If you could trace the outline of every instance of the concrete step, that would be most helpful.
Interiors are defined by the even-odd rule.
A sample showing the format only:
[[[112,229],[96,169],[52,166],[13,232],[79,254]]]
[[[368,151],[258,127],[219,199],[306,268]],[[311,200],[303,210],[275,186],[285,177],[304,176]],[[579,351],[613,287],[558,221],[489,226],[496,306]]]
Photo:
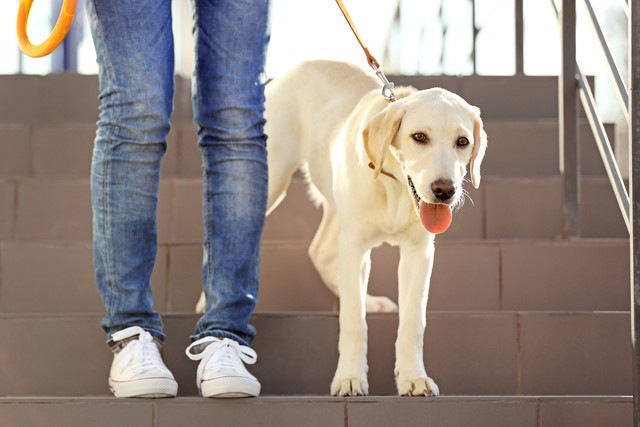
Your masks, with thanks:
[[[401,425],[405,427],[421,427],[425,425],[436,425],[440,427],[510,427],[514,426],[525,427],[626,427],[632,424],[633,410],[631,398],[599,396],[583,397],[441,397],[429,399],[386,397],[348,398],[307,397],[263,397],[255,399],[217,399],[187,398],[165,399],[59,398],[0,398],[0,416],[4,427],[61,427],[90,425],[96,427],[110,426],[169,427],[184,425],[187,419],[189,427],[210,426],[215,419],[216,425],[242,427],[246,426],[313,427],[383,427]]]
[[[52,179],[87,179],[90,175],[91,160],[96,130],[96,122],[78,123],[61,122],[61,123],[23,124],[0,124],[0,179],[20,179],[29,178]],[[163,160],[162,177],[201,177],[201,172],[195,139],[195,126],[187,123],[177,123],[167,137],[168,153]],[[194,147],[184,157],[194,156],[196,161],[189,162],[187,168],[181,167],[179,159],[183,157],[181,150],[193,142]]]
[[[92,151],[96,128],[94,123],[54,124],[0,124],[0,179],[15,179],[32,177],[46,179],[85,179],[89,176]],[[549,176],[559,174],[558,124],[556,120],[521,121],[486,121],[485,126],[490,142],[489,151],[483,163],[483,176],[494,175],[516,177]],[[197,144],[196,127],[191,123],[179,122],[174,124],[168,138],[168,150],[163,162],[162,177],[201,178],[201,157]],[[581,148],[582,174],[587,175],[606,175],[589,126],[584,122],[581,127]],[[607,125],[612,142],[614,130],[613,125]]]
[[[631,366],[630,315],[625,312],[446,312],[428,311],[425,356],[428,372],[438,383],[443,395],[631,395]],[[109,394],[106,383],[111,356],[99,327],[100,314],[41,315],[0,315],[0,342],[6,343],[0,353],[0,396],[103,396]],[[253,346],[259,354],[259,361],[250,369],[261,381],[264,395],[326,395],[336,366],[338,329],[337,314],[307,313],[263,313],[253,315],[252,323],[259,331]],[[369,333],[369,382],[371,395],[394,395],[394,344],[398,320],[395,314],[368,315]],[[197,319],[195,315],[169,315],[165,318],[165,359],[180,384],[179,396],[196,396],[195,375],[196,364],[185,357],[184,350]]]
[[[623,311],[628,309],[629,287],[628,240],[579,240],[575,241],[502,241],[468,242],[442,241],[438,243],[430,293],[429,310],[459,310],[574,310]],[[93,256],[91,244],[82,242],[1,242],[0,247],[0,313],[62,313],[85,312],[102,313],[104,309],[96,291],[92,264]],[[284,311],[333,311],[337,305],[335,297],[324,285],[307,255],[307,241],[278,242],[266,240],[262,245],[261,288],[257,310],[261,312]],[[152,279],[156,309],[163,313],[192,312],[201,290],[202,251],[200,244],[161,244],[159,250]],[[385,245],[373,251],[369,292],[397,300],[397,279],[398,249]]]
[[[485,180],[483,191],[483,202],[484,237],[492,239],[555,238],[561,236],[562,222],[562,182],[560,177],[546,178],[525,178],[503,179],[491,177]],[[580,207],[581,225],[581,236],[594,238],[611,237],[627,237],[628,233],[608,179],[596,177],[582,177],[581,182],[581,203]]]
[[[484,176],[519,177],[539,177],[559,175],[559,128],[557,119],[546,120],[510,121],[485,121],[485,129],[488,135],[489,142],[487,154],[483,161],[482,172]],[[581,173],[587,176],[596,175],[605,176],[606,172],[590,127],[586,121],[582,121],[579,128],[581,165]],[[605,125],[610,142],[615,141],[615,126],[611,124]]]
[[[99,100],[98,79],[96,75],[83,75],[66,73],[42,76],[28,75],[0,75],[0,91],[3,95],[0,105],[0,123],[48,124],[71,123],[90,123],[95,124],[98,118]],[[176,76],[175,82],[174,113],[173,117],[175,121],[190,121],[192,116],[190,97],[190,80]]]
[[[537,177],[509,177],[485,176],[479,190],[467,185],[468,196],[463,207],[454,213],[452,225],[445,233],[439,236],[439,240],[500,239],[556,239],[562,235],[562,180],[560,176]],[[590,176],[581,178],[581,238],[628,238],[628,233],[607,177]],[[310,202],[306,193],[306,186],[301,180],[291,186],[286,199],[268,218],[265,230],[265,239],[298,239],[311,240],[320,222],[322,213]],[[198,202],[200,189],[188,194],[183,187],[181,191],[181,206],[185,208]],[[189,235],[195,237],[199,235],[201,225],[190,223],[193,228]],[[194,201],[185,201],[190,196]]]
[[[479,190],[468,187],[469,197],[464,206],[455,213],[451,228],[441,236],[440,240],[499,239],[539,239],[556,238],[561,235],[562,223],[561,177],[533,178],[513,178],[485,177]],[[88,179],[43,179],[31,178],[18,180],[0,180],[0,240],[42,240],[91,241],[91,227],[90,184]],[[158,223],[160,241],[167,243],[190,243],[202,241],[202,212],[201,179],[166,178],[160,184]],[[626,229],[607,178],[601,177],[584,177],[582,181],[582,237],[607,238],[628,236]],[[321,213],[308,199],[306,185],[297,179],[290,188],[287,199],[267,220],[264,237],[271,240],[311,240],[320,221]]]
[[[441,87],[462,96],[467,102],[480,108],[485,119],[499,119],[504,120],[524,118],[532,119],[537,118],[558,118],[558,76],[552,76],[425,76],[400,76],[392,75],[388,78],[397,85],[410,85],[420,89],[427,89],[433,87]],[[589,78],[592,89],[594,85],[594,78]]]
[[[98,115],[98,81],[95,75],[58,74],[43,76],[17,75],[0,75],[0,92],[4,95],[0,105],[0,123],[34,123],[95,122]],[[420,89],[435,87],[442,87],[463,96],[468,102],[481,108],[485,118],[497,119],[532,118],[557,118],[557,76],[467,76],[463,77],[447,76],[389,76],[398,85],[412,85]],[[175,77],[176,89],[174,99],[174,121],[190,121],[192,116],[189,79]]]

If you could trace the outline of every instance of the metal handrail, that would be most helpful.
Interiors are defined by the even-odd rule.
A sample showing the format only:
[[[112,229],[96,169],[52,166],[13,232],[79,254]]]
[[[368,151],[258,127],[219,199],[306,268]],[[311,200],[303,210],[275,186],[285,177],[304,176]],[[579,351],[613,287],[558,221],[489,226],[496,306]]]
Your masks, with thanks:
[[[634,427],[640,427],[640,351],[638,347],[640,340],[640,192],[640,27],[640,0],[629,0],[629,23],[628,27],[629,35],[630,93],[629,116],[630,116],[629,131],[630,180],[632,231],[630,240],[631,278],[630,282],[631,294],[631,332],[633,357],[632,362],[633,387]]]
[[[581,100],[588,119],[630,236],[630,288],[631,304],[630,308],[631,326],[633,389],[633,427],[640,427],[640,334],[640,72],[640,0],[628,0],[628,8],[624,8],[629,22],[629,56],[631,75],[631,90],[628,91],[613,60],[605,38],[589,0],[584,0],[589,15],[618,91],[618,95],[629,126],[630,184],[631,201],[628,196],[602,122],[598,115],[592,91],[588,83],[575,60],[575,0],[562,0],[562,40],[563,64],[559,85],[561,125],[560,140],[562,152],[570,151],[570,155],[563,160],[563,168],[571,172],[564,177],[565,191],[565,217],[572,221],[580,221],[570,209],[579,207],[573,204],[579,200],[579,174],[574,173],[579,170],[579,156],[577,148],[577,106],[572,115],[568,106],[575,107],[576,91],[579,91]],[[577,222],[567,227],[578,235],[579,226]],[[554,9],[558,15],[556,4],[552,1]]]
[[[578,92],[576,77],[580,71],[576,59],[576,15],[575,0],[563,0],[561,13],[557,8],[553,0],[551,2],[560,20],[562,46],[561,53],[561,73],[558,82],[559,116],[560,166],[562,177],[563,212],[562,219],[562,234],[564,238],[580,237],[580,197],[581,193],[580,184],[580,156],[578,132]]]
[[[629,197],[603,125],[596,108],[595,99],[588,82],[576,61],[575,74],[578,86],[580,98],[602,159],[622,215],[629,233],[631,233],[631,221]],[[628,90],[613,59],[607,42],[594,11],[590,0],[583,0],[589,15],[592,24],[597,35],[600,46],[607,62],[608,68],[617,90],[618,99],[622,110],[629,124],[629,99]],[[569,183],[565,182],[565,197],[569,199],[578,198],[576,195],[566,193],[579,190],[579,183]],[[579,221],[579,217],[572,210],[579,207],[567,207],[567,203],[565,198],[565,221]],[[579,234],[579,224],[568,224],[566,229],[576,231],[568,234],[576,238]],[[562,145],[569,144],[573,147],[574,141],[562,141],[566,138],[561,134]],[[563,167],[572,170],[579,167],[579,160],[577,165],[563,165]],[[557,16],[561,15],[553,0],[551,2]],[[571,31],[575,32],[575,19]],[[571,0],[573,4],[575,15],[575,0]],[[578,179],[578,176],[569,178],[573,180]],[[564,69],[561,74],[565,75]]]
[[[606,172],[612,185],[616,199],[626,225],[628,232],[631,233],[631,223],[630,202],[623,179],[621,175],[602,120],[600,118],[597,110],[594,96],[588,81],[579,70],[577,76],[579,86],[581,90],[580,95],[583,107],[605,167]]]
[[[629,121],[629,101],[628,90],[615,63],[604,34],[599,23],[590,0],[584,0],[585,5],[592,25],[600,43],[599,43],[608,64],[608,69],[615,84],[621,107],[627,121]]]

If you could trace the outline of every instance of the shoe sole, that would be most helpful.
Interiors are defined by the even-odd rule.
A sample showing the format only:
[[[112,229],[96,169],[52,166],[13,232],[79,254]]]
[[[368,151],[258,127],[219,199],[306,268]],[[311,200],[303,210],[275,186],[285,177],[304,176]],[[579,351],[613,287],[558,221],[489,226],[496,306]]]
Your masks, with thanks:
[[[203,397],[212,398],[235,398],[258,397],[260,393],[261,386],[259,382],[253,379],[238,377],[223,377],[202,382],[200,392]]]
[[[165,398],[174,397],[177,395],[178,383],[174,380],[163,378],[153,378],[134,381],[118,382],[109,378],[109,388],[116,398]]]

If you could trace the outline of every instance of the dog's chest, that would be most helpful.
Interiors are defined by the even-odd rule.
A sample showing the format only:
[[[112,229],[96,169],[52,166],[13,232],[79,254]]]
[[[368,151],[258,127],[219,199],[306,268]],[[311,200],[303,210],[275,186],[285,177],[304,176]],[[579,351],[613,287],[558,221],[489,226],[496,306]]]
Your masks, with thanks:
[[[384,190],[379,198],[380,204],[378,208],[380,213],[377,217],[377,225],[382,233],[392,236],[404,233],[415,226],[420,221],[412,206],[409,197],[403,189],[393,189],[393,191]]]

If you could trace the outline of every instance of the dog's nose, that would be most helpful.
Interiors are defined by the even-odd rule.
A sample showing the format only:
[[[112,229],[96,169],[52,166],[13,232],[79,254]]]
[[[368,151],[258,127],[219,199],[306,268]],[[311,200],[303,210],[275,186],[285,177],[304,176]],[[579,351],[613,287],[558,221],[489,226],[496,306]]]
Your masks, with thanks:
[[[431,187],[432,191],[436,198],[442,201],[446,201],[455,195],[456,189],[454,182],[451,180],[446,180],[440,179],[432,183]]]

